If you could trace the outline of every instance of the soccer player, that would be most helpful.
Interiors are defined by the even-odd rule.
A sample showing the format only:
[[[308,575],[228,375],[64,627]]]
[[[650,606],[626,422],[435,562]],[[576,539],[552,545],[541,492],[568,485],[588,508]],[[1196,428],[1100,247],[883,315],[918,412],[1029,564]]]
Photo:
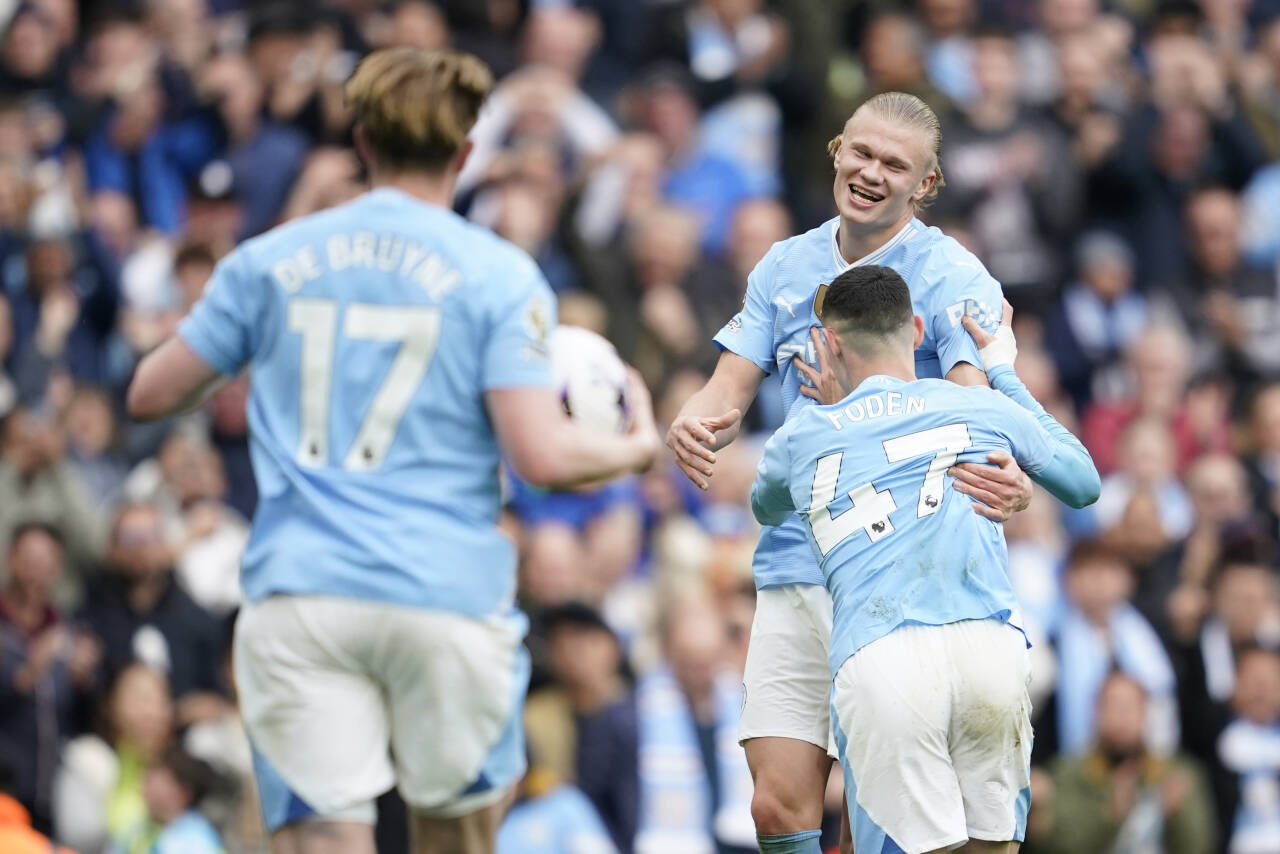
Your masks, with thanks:
[[[1083,507],[1098,498],[1099,476],[1085,448],[1037,404],[1014,374],[1012,332],[1004,325],[994,340],[970,317],[963,322],[979,343],[992,388],[965,387],[935,379],[916,379],[917,349],[926,332],[903,279],[890,268],[872,265],[845,271],[829,286],[821,313],[827,340],[849,394],[836,404],[809,407],[782,426],[767,444],[752,491],[752,510],[763,525],[778,525],[800,514],[834,603],[829,659],[836,728],[855,851],[918,854],[963,846],[966,851],[1016,851],[1026,829],[1031,747],[1028,648],[1010,581],[1002,526],[970,510],[969,502],[949,495],[947,471],[959,460],[981,460],[996,450],[1010,455],[1068,506]]]
[[[646,468],[660,446],[648,398],[633,378],[637,421],[628,435],[593,432],[566,418],[553,385],[546,344],[556,310],[551,291],[529,256],[450,211],[452,191],[471,144],[465,139],[493,82],[489,68],[469,54],[395,47],[368,55],[345,86],[356,120],[356,141],[375,189],[347,204],[292,222],[242,245],[220,263],[204,296],[173,337],[142,361],[129,391],[128,409],[135,418],[158,418],[196,405],[219,379],[251,365],[250,436],[260,498],[243,564],[244,606],[235,629],[234,666],[242,709],[253,745],[262,808],[277,854],[373,851],[374,798],[395,784],[411,809],[411,837],[418,852],[491,852],[502,801],[524,770],[520,710],[530,666],[521,644],[526,622],[515,608],[514,546],[498,531],[500,458],[504,452],[522,479],[538,485],[567,485]]]
[[[880,264],[897,269],[909,284],[916,313],[925,319],[924,339],[916,353],[916,374],[971,385],[986,385],[975,345],[960,323],[968,315],[990,330],[998,324],[1003,299],[999,285],[968,250],[915,216],[936,195],[943,181],[938,159],[941,141],[938,117],[919,99],[901,92],[877,95],[857,109],[828,147],[835,169],[834,196],[839,215],[810,231],[774,245],[749,276],[744,307],[714,338],[724,351],[709,382],[686,403],[666,436],[685,475],[703,489],[714,469],[715,452],[735,439],[741,417],[766,374],[779,371],[788,419],[813,402],[830,382],[815,368],[821,348],[814,328],[828,282],[853,265]],[[826,661],[832,608],[799,518],[763,532],[752,564],[758,595],[744,678],[744,700],[740,731],[755,783],[752,808],[762,851],[768,854],[817,853],[824,791],[830,767],[830,681]],[[986,503],[973,503],[974,511],[1002,520],[1028,503],[1032,486],[1010,458],[998,456],[999,466],[976,464],[959,468],[955,487]]]

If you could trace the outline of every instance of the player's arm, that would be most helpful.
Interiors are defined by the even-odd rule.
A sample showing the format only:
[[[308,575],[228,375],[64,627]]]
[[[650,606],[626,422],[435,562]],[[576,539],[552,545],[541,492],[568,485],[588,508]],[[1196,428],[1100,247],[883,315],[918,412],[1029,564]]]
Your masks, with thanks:
[[[940,365],[946,379],[960,385],[986,386],[988,381],[976,343],[951,311],[951,306],[958,306],[963,319],[967,305],[998,306],[1005,302],[998,282],[983,269],[977,274],[954,290],[954,297],[947,298],[950,305],[935,313],[931,320]],[[966,463],[953,467],[949,473],[956,477],[956,488],[981,502],[973,505],[976,512],[995,521],[1005,521],[1029,506],[1033,492],[1032,481],[1011,456],[999,452],[988,457],[989,464]],[[997,322],[1005,322],[991,315],[991,332]],[[1004,312],[1011,317],[1011,309]]]
[[[666,442],[675,455],[679,467],[696,486],[705,490],[714,469],[715,451],[731,443],[738,435],[742,414],[754,398],[764,377],[773,369],[775,350],[773,332],[774,310],[770,298],[777,258],[775,245],[749,274],[743,308],[713,338],[723,351],[711,379],[687,401],[669,427]]]
[[[487,409],[503,452],[523,481],[538,487],[567,488],[647,469],[661,446],[647,389],[635,370],[629,372],[629,396],[633,411],[632,428],[625,434],[590,428],[567,417],[555,388],[547,342],[555,315],[555,296],[532,260],[523,255],[501,270],[508,287],[486,292],[486,303],[476,307],[485,312],[488,328],[481,345],[481,381]]]
[[[1027,509],[1032,497],[1032,480],[1011,455],[996,451],[988,456],[988,463],[962,463],[952,467],[949,473],[956,477],[956,488],[981,502],[973,504],[975,512],[996,521],[1007,521],[1014,513]],[[965,360],[954,364],[946,373],[946,379],[959,385],[970,386],[987,386],[988,380],[987,373]]]
[[[145,356],[139,364],[128,389],[126,404],[129,416],[137,421],[151,421],[191,411],[200,407],[227,378],[216,371],[207,363],[179,336],[173,335]]]
[[[796,512],[789,488],[790,463],[787,443],[788,431],[785,426],[772,436],[766,444],[751,491],[751,504],[754,516],[763,525],[780,525]]]
[[[958,385],[967,386],[984,386],[988,384],[988,378],[984,370],[967,362],[957,362],[946,374],[945,379]]]
[[[740,431],[742,413],[754,398],[766,374],[756,364],[733,352],[725,351],[721,355],[713,375],[701,389],[689,398],[669,427],[665,443],[673,450],[678,465],[690,480],[701,489],[706,489],[715,463],[715,452],[733,441]]]
[[[260,316],[265,289],[256,285],[242,251],[234,251],[218,264],[203,296],[180,325],[177,332],[145,357],[138,366],[127,392],[126,407],[131,418],[142,421],[164,418],[198,408],[217,389],[223,380],[236,374],[251,357],[256,339],[256,318]]]
[[[978,344],[991,386],[1031,414],[1050,441],[1050,451],[1047,460],[1038,460],[1029,468],[1032,479],[1070,507],[1079,508],[1092,504],[1100,494],[1100,477],[1089,453],[1074,435],[1053,418],[1028,391],[1013,368],[1016,346],[1011,328],[1003,323],[994,337],[970,318],[965,317],[962,323]]]
[[[633,408],[632,427],[625,435],[590,428],[566,417],[561,403],[551,387],[531,387],[496,388],[486,391],[486,403],[502,449],[520,478],[534,486],[549,488],[566,488],[648,469],[661,446],[661,441],[654,422],[650,398],[642,380],[632,371],[629,399]]]

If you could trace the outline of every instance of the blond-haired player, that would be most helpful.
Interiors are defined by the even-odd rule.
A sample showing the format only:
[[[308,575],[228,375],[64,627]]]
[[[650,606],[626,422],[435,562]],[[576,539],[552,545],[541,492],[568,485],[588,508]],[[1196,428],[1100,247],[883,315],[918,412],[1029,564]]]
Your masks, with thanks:
[[[960,322],[968,315],[990,332],[999,324],[1003,299],[1000,287],[971,252],[915,216],[944,184],[939,159],[941,132],[936,114],[915,96],[891,91],[871,98],[854,112],[827,150],[834,164],[834,198],[839,215],[810,231],[774,245],[749,276],[744,306],[714,338],[723,351],[712,378],[686,403],[666,438],[686,476],[703,488],[714,472],[715,452],[736,438],[741,416],[767,373],[780,372],[787,419],[820,398],[840,399],[826,371],[818,316],[826,285],[850,266],[872,264],[892,267],[908,282],[915,313],[925,319],[924,340],[915,354],[917,375],[971,385],[987,384],[976,347]],[[752,807],[762,852],[769,854],[817,853],[823,794],[831,763],[830,714],[831,680],[826,661],[831,629],[831,603],[800,517],[764,531],[752,565],[759,594],[744,677],[744,704],[739,733],[756,783]],[[957,488],[976,498],[975,512],[1001,520],[1030,500],[1030,483],[1011,458],[1000,454],[992,466],[969,464],[957,470]]]
[[[196,404],[219,377],[253,368],[248,414],[259,503],[243,565],[244,606],[236,626],[234,665],[241,706],[253,745],[260,798],[276,854],[372,853],[373,799],[395,784],[409,806],[416,854],[491,851],[502,802],[525,768],[519,716],[528,676],[523,617],[514,606],[515,560],[513,545],[498,532],[500,458],[505,453],[523,479],[541,485],[567,485],[645,468],[660,446],[643,386],[632,382],[638,405],[635,427],[626,435],[594,432],[565,418],[549,369],[546,337],[555,321],[555,299],[532,260],[510,244],[456,216],[449,207],[454,185],[470,147],[466,139],[493,81],[487,66],[467,54],[399,48],[371,53],[356,70],[345,89],[356,116],[356,140],[375,189],[349,203],[284,225],[239,247],[219,264],[206,294],[172,338],[142,362],[128,394],[134,417],[161,417]]]

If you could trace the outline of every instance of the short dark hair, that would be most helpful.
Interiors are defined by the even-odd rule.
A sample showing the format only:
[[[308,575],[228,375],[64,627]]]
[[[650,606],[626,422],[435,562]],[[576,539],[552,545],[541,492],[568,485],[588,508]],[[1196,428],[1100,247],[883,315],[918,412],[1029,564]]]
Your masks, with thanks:
[[[820,318],[824,325],[840,327],[857,338],[863,336],[881,338],[892,335],[912,322],[913,310],[909,288],[900,275],[892,268],[875,265],[854,266],[839,275],[828,287],[822,300]]]

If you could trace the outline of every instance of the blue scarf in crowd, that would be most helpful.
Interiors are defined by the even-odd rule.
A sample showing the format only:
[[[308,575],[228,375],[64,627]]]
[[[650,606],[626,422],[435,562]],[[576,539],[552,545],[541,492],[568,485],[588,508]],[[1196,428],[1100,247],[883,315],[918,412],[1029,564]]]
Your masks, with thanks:
[[[1178,742],[1175,674],[1167,654],[1156,632],[1136,608],[1126,602],[1114,608],[1108,618],[1105,632],[1094,626],[1076,608],[1068,608],[1060,623],[1057,642],[1059,669],[1057,701],[1061,752],[1069,755],[1083,753],[1093,742],[1097,693],[1113,667],[1129,675],[1145,688],[1149,696],[1148,746],[1156,752],[1169,752]]]
[[[744,752],[736,737],[741,704],[741,685],[727,676],[716,680],[716,720],[714,736],[721,803],[711,804],[712,793],[702,756],[696,723],[687,700],[669,669],[661,666],[643,677],[638,684],[640,815],[634,854],[715,854],[717,840],[730,845],[755,846],[755,830],[750,811],[752,783]]]
[[[1218,753],[1224,767],[1238,775],[1240,802],[1234,817],[1229,850],[1232,854],[1274,854],[1280,835],[1280,722],[1265,726],[1246,720],[1234,720],[1223,732],[1218,741]]]

